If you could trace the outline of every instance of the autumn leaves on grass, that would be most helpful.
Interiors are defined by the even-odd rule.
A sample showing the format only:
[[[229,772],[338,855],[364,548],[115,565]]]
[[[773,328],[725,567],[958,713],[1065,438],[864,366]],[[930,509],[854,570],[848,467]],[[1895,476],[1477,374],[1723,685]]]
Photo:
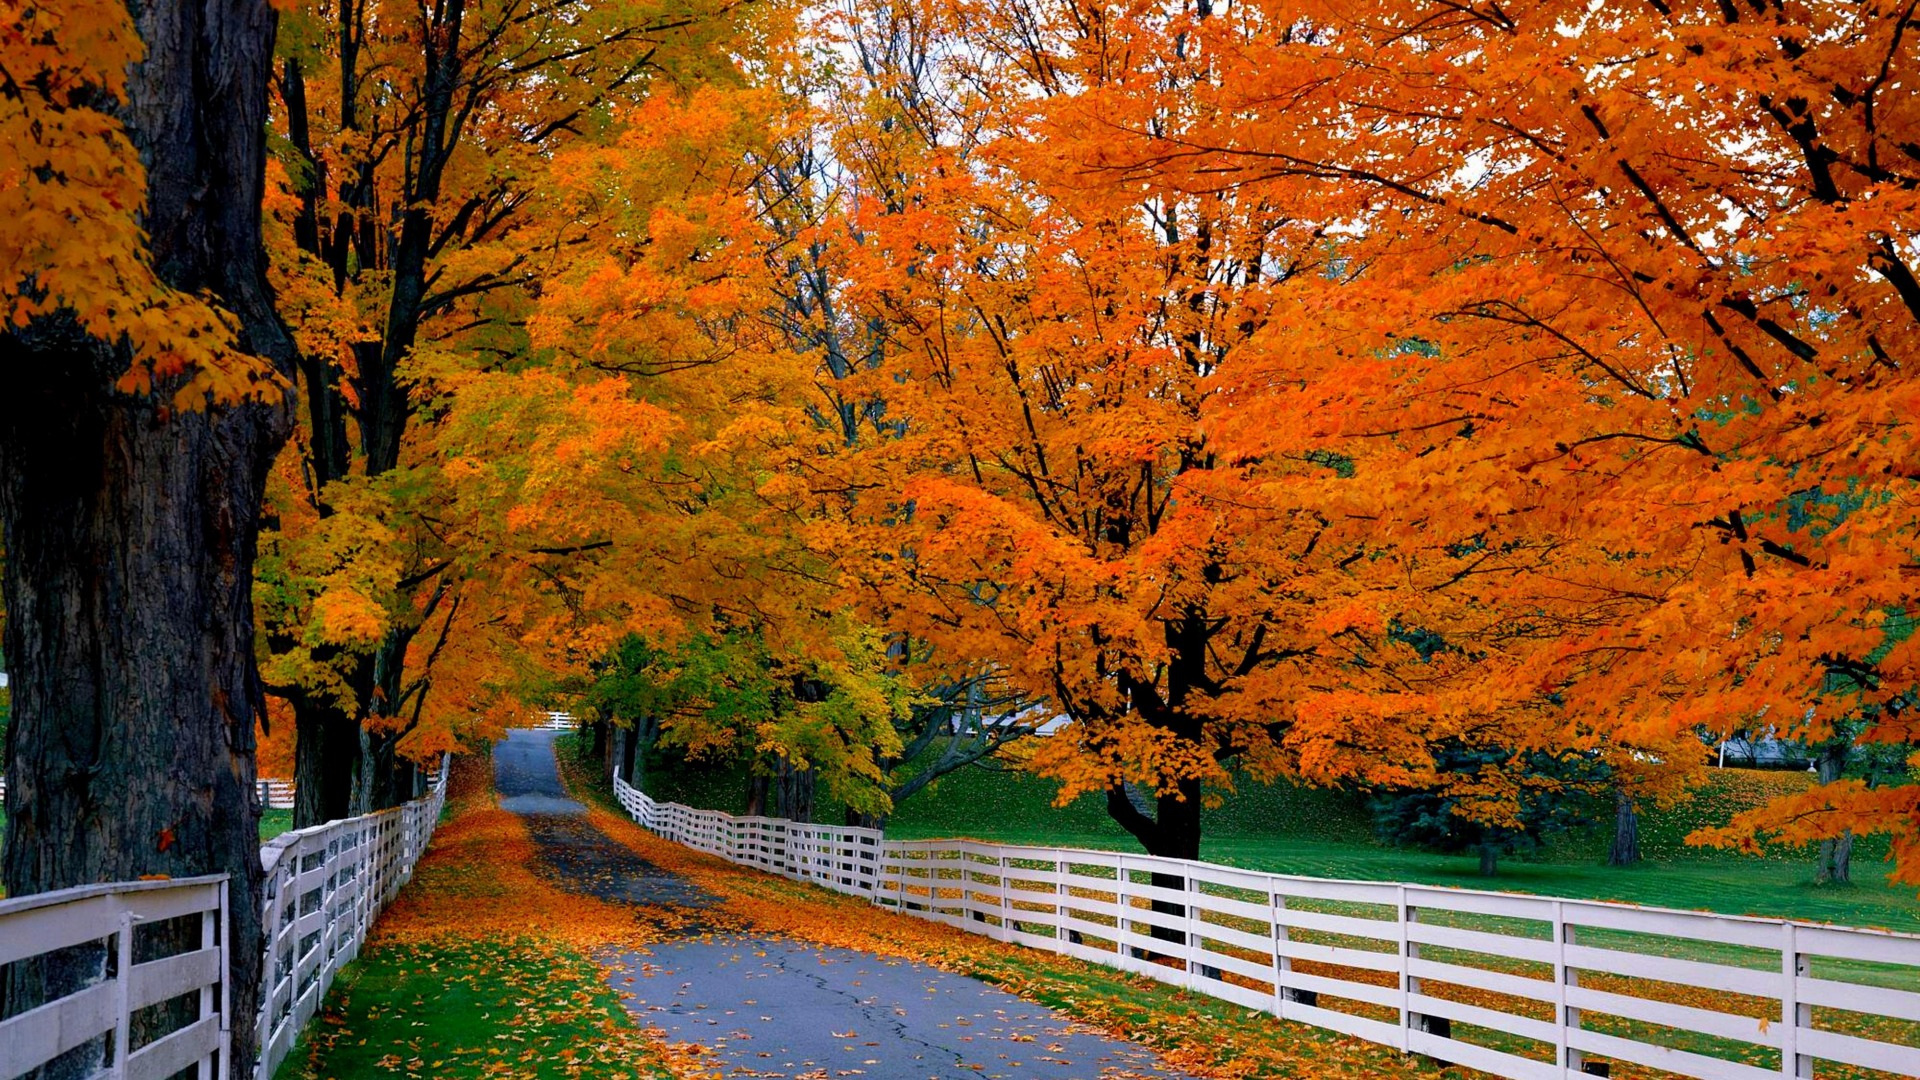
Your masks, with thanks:
[[[522,819],[497,807],[484,759],[456,759],[448,814],[410,882],[377,922],[362,955],[344,974],[308,1036],[307,1051],[288,1066],[298,1080],[382,1076],[453,1078],[520,1077],[638,1080],[666,1075],[657,1048],[634,1027],[588,954],[592,947],[612,942],[638,942],[645,932],[640,913],[563,891],[535,871],[538,853]]]

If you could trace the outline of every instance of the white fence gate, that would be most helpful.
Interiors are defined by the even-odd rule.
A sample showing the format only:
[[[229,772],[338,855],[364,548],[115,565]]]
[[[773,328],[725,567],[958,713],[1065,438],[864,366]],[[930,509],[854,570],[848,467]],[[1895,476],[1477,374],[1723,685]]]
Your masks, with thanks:
[[[799,824],[658,803],[616,777],[616,794],[637,822],[666,838],[738,863],[866,898],[893,911],[1154,978],[1243,1006],[1514,1080],[1574,1080],[1591,1057],[1626,1062],[1697,1080],[1769,1080],[1820,1075],[1920,1077],[1920,936],[1599,902],[1413,885],[1291,877],[1210,864],[1089,850],[1023,847],[950,840],[887,842],[877,830]]]
[[[229,899],[226,874],[189,879],[128,882],[85,886],[0,901],[0,966],[92,944],[98,968],[84,986],[0,1023],[0,1078],[14,1078],[106,1036],[100,1076],[117,1080],[161,1080],[192,1066],[200,1080],[231,1077],[226,986]],[[400,807],[281,835],[260,849],[267,880],[262,918],[265,941],[255,1080],[269,1080],[304,1024],[317,1009],[338,970],[355,955],[377,915],[409,878],[431,835],[445,798],[445,762],[428,794]],[[197,943],[164,958],[138,959],[139,928],[198,916]],[[194,1014],[163,1035],[129,1052],[136,1013],[165,1001]]]

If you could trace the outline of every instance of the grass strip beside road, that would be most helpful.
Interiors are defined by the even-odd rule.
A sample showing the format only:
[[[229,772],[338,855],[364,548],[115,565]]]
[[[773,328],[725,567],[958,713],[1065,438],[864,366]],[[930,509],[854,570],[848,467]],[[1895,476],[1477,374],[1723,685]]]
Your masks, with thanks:
[[[561,890],[539,873],[533,844],[519,818],[497,807],[491,787],[491,761],[480,757],[456,759],[447,812],[412,880],[378,921],[359,958],[343,970],[321,1011],[278,1073],[285,1080],[355,1080],[375,1076],[469,1080],[500,1077],[650,1080],[677,1075],[665,1064],[669,1052],[636,1025],[591,958],[594,948],[605,944],[642,945],[652,934],[635,911]]]
[[[365,1077],[450,1078],[521,1077],[551,1080],[574,1077],[642,1080],[669,1075],[654,1060],[595,964],[577,952],[532,939],[501,940],[446,938],[429,942],[390,941],[369,951],[342,972],[324,1010],[279,1075],[294,1080],[342,1080]]]

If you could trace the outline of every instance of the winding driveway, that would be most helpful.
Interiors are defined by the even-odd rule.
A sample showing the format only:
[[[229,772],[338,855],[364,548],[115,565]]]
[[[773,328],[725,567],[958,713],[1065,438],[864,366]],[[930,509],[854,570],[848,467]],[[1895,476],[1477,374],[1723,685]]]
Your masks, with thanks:
[[[645,952],[609,952],[608,979],[642,1024],[664,1028],[670,1041],[702,1044],[724,1065],[724,1076],[802,1080],[855,1077],[865,1080],[971,1080],[975,1078],[1093,1080],[1144,1077],[1185,1080],[1161,1067],[1145,1048],[1086,1031],[1059,1014],[979,981],[912,962],[751,933],[710,940],[703,934],[664,942]],[[494,748],[495,780],[503,808],[523,816],[543,861],[562,885],[610,902],[695,908],[714,905],[719,899],[642,858],[598,830],[560,784],[551,731],[516,730]]]

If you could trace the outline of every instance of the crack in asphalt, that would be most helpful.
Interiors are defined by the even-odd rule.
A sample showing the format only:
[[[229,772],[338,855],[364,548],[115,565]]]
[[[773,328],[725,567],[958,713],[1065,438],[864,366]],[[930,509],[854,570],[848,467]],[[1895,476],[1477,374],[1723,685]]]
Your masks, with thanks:
[[[929,1050],[951,1056],[956,1067],[964,1066],[965,1058],[958,1048],[936,1044],[913,1034],[897,1011],[898,1006],[879,1006],[877,996],[862,1000],[845,989],[831,985],[823,975],[790,967],[783,956],[775,966],[777,970],[791,973],[814,983],[818,989],[830,995],[847,998],[860,1014],[880,1025],[894,1030],[898,1042],[917,1044]],[[884,1016],[873,1012],[877,1008],[885,1008]]]

